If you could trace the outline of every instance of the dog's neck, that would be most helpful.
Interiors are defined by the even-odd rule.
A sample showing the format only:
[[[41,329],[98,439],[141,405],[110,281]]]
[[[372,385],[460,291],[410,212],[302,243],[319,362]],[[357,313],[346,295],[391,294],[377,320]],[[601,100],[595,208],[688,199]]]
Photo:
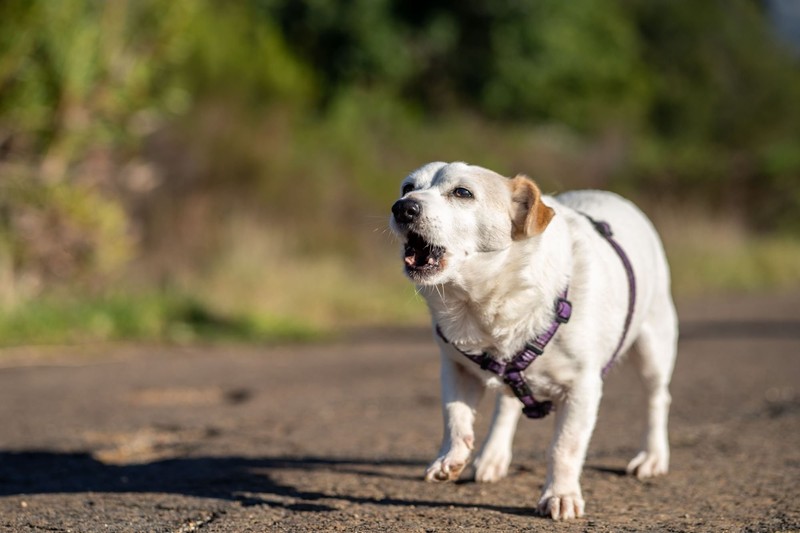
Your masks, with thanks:
[[[483,253],[466,259],[459,267],[457,273],[451,281],[432,287],[425,287],[420,291],[425,297],[434,321],[453,344],[466,351],[475,352],[486,351],[499,360],[511,358],[529,340],[548,328],[552,321],[555,300],[568,284],[572,267],[570,238],[563,217],[556,216],[543,233],[531,238],[515,242],[505,250]]]

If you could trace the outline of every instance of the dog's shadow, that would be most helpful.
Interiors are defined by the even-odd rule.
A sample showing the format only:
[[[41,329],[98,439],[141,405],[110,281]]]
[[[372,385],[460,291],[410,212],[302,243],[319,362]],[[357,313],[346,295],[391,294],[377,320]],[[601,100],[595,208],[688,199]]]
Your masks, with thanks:
[[[482,508],[510,514],[533,516],[535,511],[528,507],[497,506],[471,502],[429,500],[414,498],[368,497],[338,492],[334,494],[302,489],[275,480],[280,470],[310,471],[404,479],[417,478],[387,471],[391,467],[422,467],[423,462],[412,460],[370,460],[357,458],[299,457],[188,457],[159,460],[147,463],[118,465],[102,463],[88,453],[64,453],[49,451],[0,452],[0,496],[69,493],[164,493],[239,502],[243,506],[265,505],[294,511],[317,512],[333,511],[335,500],[369,505],[440,508]]]
[[[586,465],[584,470],[592,470],[598,472],[602,474],[607,474],[619,477],[627,477],[628,475],[627,471],[624,468],[610,467],[598,465]]]

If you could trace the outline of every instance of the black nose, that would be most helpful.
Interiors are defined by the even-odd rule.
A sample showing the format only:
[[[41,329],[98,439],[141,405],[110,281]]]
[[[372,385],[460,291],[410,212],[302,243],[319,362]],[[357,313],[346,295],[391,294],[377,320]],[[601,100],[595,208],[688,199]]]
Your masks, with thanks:
[[[395,220],[399,223],[409,223],[418,218],[421,212],[421,205],[417,202],[415,200],[406,198],[399,200],[392,206],[392,210]]]

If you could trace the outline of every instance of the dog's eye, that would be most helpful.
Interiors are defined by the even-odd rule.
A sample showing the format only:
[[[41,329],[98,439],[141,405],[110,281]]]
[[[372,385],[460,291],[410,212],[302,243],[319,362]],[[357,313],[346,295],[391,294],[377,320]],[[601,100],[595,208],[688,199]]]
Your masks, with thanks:
[[[456,187],[452,192],[453,196],[464,199],[473,198],[473,195],[471,191],[463,187]]]
[[[405,184],[402,188],[402,195],[404,196],[410,192],[414,190],[414,185],[411,183],[407,183],[409,184]]]

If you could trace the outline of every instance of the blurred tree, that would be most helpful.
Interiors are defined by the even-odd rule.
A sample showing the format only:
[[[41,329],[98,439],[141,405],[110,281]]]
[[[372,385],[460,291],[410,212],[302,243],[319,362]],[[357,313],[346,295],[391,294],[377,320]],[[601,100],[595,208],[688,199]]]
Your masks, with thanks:
[[[800,231],[800,105],[800,69],[768,26],[760,3],[749,0],[718,2],[689,2],[628,0],[625,4],[637,26],[651,93],[645,126],[657,155],[647,162],[653,152],[644,148],[643,167],[634,167],[631,172],[639,172],[647,185],[662,194],[680,188],[684,194],[700,195],[707,201],[738,207],[749,221],[763,228]]]
[[[575,0],[567,3],[556,0],[483,2],[443,0],[367,1],[340,3],[321,0],[259,0],[259,5],[268,16],[277,18],[288,42],[323,76],[324,102],[329,102],[336,93],[354,85],[380,86],[436,112],[467,104],[491,116],[516,120],[546,120],[564,122],[582,130],[595,130],[608,118],[640,109],[644,88],[634,25],[620,9],[599,0]]]
[[[135,225],[125,204],[130,194],[154,188],[158,172],[141,159],[141,140],[168,122],[188,112],[202,99],[221,93],[248,99],[251,104],[275,102],[301,104],[314,91],[311,73],[293,59],[275,28],[266,21],[255,23],[249,6],[222,6],[215,3],[190,0],[83,1],[11,0],[0,4],[0,230],[0,253],[9,254],[12,259],[0,261],[3,279],[36,281],[20,284],[36,288],[48,283],[95,279],[129,261],[134,249]]]

